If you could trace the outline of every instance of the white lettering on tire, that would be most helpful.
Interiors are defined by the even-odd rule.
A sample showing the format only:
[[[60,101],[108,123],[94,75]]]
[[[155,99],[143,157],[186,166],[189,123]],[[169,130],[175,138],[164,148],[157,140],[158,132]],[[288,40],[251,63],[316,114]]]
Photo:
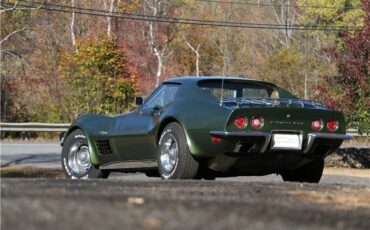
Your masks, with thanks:
[[[66,158],[63,158],[63,162],[66,173],[70,176],[72,176],[72,174],[69,169],[66,161]]]
[[[81,138],[86,139],[86,136],[82,135],[75,135],[74,138],[75,139]]]

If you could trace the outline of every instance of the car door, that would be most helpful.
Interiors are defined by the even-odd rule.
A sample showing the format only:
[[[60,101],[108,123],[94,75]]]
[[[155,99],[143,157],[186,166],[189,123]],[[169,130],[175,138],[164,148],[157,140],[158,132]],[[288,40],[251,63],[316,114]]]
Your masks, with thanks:
[[[157,135],[156,131],[159,125],[161,115],[170,103],[172,103],[176,95],[179,85],[175,84],[163,84],[153,92],[140,109],[136,112],[124,117],[124,120],[119,124],[118,129],[122,131],[124,134],[116,145],[122,160],[127,160],[156,159],[156,145],[157,147],[156,139]]]

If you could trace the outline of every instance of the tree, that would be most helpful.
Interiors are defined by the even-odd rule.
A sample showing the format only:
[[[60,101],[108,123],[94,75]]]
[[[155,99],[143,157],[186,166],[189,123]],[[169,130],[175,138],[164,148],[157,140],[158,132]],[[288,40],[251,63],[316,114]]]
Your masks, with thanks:
[[[1,93],[1,120],[10,120],[17,119],[15,115],[24,120],[23,113],[25,115],[24,108],[22,112],[17,111],[21,106],[16,102],[16,98],[20,95],[20,87],[17,87],[18,84],[22,84],[21,77],[25,77],[25,71],[30,65],[30,61],[26,58],[26,54],[31,50],[29,48],[25,48],[20,45],[15,45],[16,43],[27,44],[28,40],[26,33],[28,29],[28,22],[31,17],[31,10],[36,8],[24,8],[19,6],[17,1],[13,1],[13,3],[5,3],[0,0],[0,20],[1,24],[0,43],[0,71]]]
[[[277,2],[275,1],[269,0],[270,5],[277,5],[275,6],[271,6],[271,9],[274,15],[275,20],[278,25],[285,26],[285,30],[276,30],[271,32],[273,36],[280,44],[288,47],[292,40],[294,41],[295,40],[293,36],[293,30],[289,27],[296,24],[297,23],[298,13],[296,9],[292,7],[292,1],[290,0],[281,0]],[[280,6],[276,6],[280,4]]]
[[[319,0],[321,1],[313,0],[298,0],[297,3],[301,6],[302,14],[300,21],[303,24],[307,24],[321,26],[347,26],[351,27],[356,26],[361,26],[364,22],[362,21],[362,17],[364,14],[362,7],[362,0]]]
[[[148,41],[152,54],[156,59],[156,69],[155,74],[156,82],[156,86],[158,86],[164,70],[165,64],[165,59],[172,54],[168,49],[170,44],[177,34],[177,25],[171,24],[160,24],[156,22],[152,21],[147,21],[148,28],[147,33]],[[143,4],[145,14],[149,13],[150,17],[167,17],[172,15],[170,14],[175,12],[174,8],[183,2],[180,0],[172,1],[164,0],[144,0],[144,6]]]
[[[261,63],[260,67],[260,77],[265,80],[273,82],[287,89],[296,95],[302,98],[304,97],[304,87],[303,87],[305,79],[304,78],[305,73],[307,70],[308,75],[314,76],[316,71],[323,72],[323,67],[320,63],[319,59],[312,55],[306,55],[301,51],[297,45],[292,44],[288,47],[283,47],[267,56],[265,62]],[[314,82],[310,82],[311,87],[307,87],[312,89]]]
[[[135,77],[126,71],[126,62],[124,52],[116,47],[111,39],[105,40],[98,40],[90,39],[90,40],[77,42],[78,52],[69,52],[62,55],[60,65],[60,72],[65,83],[65,88],[68,93],[64,95],[63,102],[66,115],[71,121],[81,114],[88,113],[112,114],[130,109],[136,92],[136,84]]]
[[[364,29],[356,31],[352,33],[346,30],[342,31],[341,36],[341,41],[334,46],[325,50],[336,65],[337,71],[336,75],[327,76],[323,86],[318,87],[317,92],[317,98],[322,99],[329,107],[342,110],[345,114],[348,125],[352,128],[357,128],[360,133],[370,133],[370,46],[370,1],[363,1],[365,14],[363,18],[364,24]]]
[[[117,11],[117,6],[121,5],[120,4],[120,0],[110,0],[109,4],[108,2],[107,4],[107,0],[103,0],[105,10],[111,12],[109,13],[113,13]],[[112,17],[107,16],[107,35],[109,39],[112,35]]]

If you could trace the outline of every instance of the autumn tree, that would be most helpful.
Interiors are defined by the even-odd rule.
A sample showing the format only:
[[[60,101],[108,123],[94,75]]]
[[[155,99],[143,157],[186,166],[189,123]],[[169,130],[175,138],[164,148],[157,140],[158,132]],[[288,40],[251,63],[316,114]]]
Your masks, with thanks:
[[[136,91],[136,86],[135,77],[128,72],[126,68],[126,61],[124,52],[116,47],[111,39],[105,40],[96,40],[92,39],[85,41],[81,41],[77,43],[78,52],[68,52],[62,55],[60,65],[60,72],[64,81],[66,93],[64,97],[63,103],[66,115],[71,121],[79,115],[87,113],[110,114],[130,110]]]
[[[307,24],[315,26],[343,26],[354,27],[363,25],[362,16],[364,15],[364,11],[361,6],[362,6],[362,0],[323,0],[319,1],[315,0],[297,0],[302,12],[300,19],[301,24]]]
[[[341,41],[335,46],[325,50],[336,65],[337,69],[337,73],[326,78],[326,85],[317,88],[318,98],[323,100],[329,107],[342,110],[345,114],[349,127],[355,128],[364,133],[370,133],[370,45],[370,1],[363,1],[364,9],[366,13],[363,19],[364,23],[364,29],[357,30],[352,33],[346,30],[342,31],[341,36]]]
[[[33,10],[37,8],[26,8],[19,6],[18,2],[14,1],[6,4],[2,1],[0,1],[0,20],[1,24],[0,43],[0,61],[1,103],[1,121],[26,120],[27,118],[27,110],[25,109],[25,105],[20,99],[23,95],[23,89],[25,88],[26,76],[26,71],[30,68],[31,64],[27,56],[33,50],[28,46],[34,43],[34,40],[29,38],[30,30],[30,21],[34,14]]]

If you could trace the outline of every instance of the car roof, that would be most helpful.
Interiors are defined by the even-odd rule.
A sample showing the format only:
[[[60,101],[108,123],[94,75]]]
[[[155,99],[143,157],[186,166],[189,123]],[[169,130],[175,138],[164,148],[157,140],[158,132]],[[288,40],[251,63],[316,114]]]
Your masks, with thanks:
[[[264,83],[268,84],[273,85],[272,83],[254,79],[238,77],[233,77],[213,76],[202,76],[198,77],[192,76],[185,76],[183,77],[178,77],[165,80],[163,83],[196,83],[200,81],[207,80],[222,80],[222,79],[226,80],[251,82],[255,82]]]

